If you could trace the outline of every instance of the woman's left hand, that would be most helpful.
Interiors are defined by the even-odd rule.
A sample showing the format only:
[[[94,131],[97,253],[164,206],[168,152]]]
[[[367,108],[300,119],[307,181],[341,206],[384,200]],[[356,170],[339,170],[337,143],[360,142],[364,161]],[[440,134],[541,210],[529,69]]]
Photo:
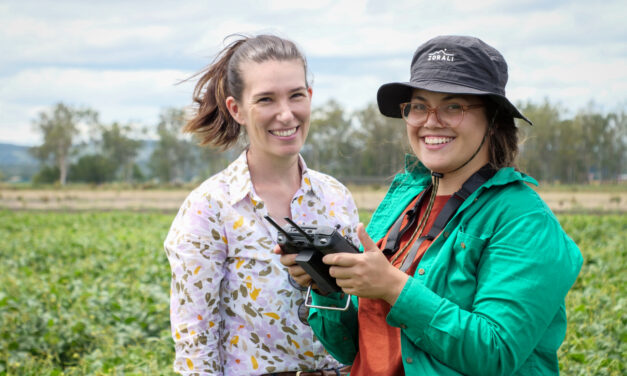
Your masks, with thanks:
[[[302,287],[306,287],[310,285],[312,281],[311,277],[306,273],[304,269],[295,262],[296,254],[287,254],[283,253],[281,248],[278,244],[273,248],[273,253],[281,255],[280,261],[283,265],[287,267],[289,273],[292,278],[297,283]]]
[[[330,274],[345,293],[360,297],[386,300],[392,306],[400,294],[408,278],[408,275],[391,265],[385,256],[365,231],[364,226],[360,223],[357,228],[357,234],[365,252],[359,254],[343,253],[336,253],[327,255],[322,259],[325,264],[331,265]]]

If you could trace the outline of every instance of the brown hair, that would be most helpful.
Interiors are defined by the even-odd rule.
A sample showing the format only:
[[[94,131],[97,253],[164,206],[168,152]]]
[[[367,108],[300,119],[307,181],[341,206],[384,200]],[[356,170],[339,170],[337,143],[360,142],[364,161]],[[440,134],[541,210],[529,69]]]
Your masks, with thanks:
[[[196,110],[193,116],[183,128],[183,132],[195,134],[200,140],[200,145],[208,145],[228,149],[238,140],[240,133],[240,126],[230,114],[226,105],[226,97],[233,96],[236,100],[240,100],[245,85],[241,69],[242,64],[249,61],[259,63],[269,60],[283,61],[296,59],[302,62],[305,72],[305,80],[307,87],[307,64],[304,56],[293,42],[273,35],[259,35],[252,37],[240,35],[230,35],[227,39],[233,37],[237,38],[221,50],[209,66],[193,76],[201,75],[194,89],[193,98]]]
[[[485,105],[485,111],[490,127],[488,138],[489,156],[489,163],[495,168],[512,167],[516,168],[515,162],[518,152],[518,129],[515,124],[513,116],[508,112],[493,99],[487,96],[483,98]]]

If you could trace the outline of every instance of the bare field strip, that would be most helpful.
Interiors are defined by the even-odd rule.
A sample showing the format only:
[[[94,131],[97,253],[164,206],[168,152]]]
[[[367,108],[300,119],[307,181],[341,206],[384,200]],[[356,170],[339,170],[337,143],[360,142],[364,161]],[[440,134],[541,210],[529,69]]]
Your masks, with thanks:
[[[158,211],[176,211],[179,207],[189,192],[188,190],[75,190],[7,190],[0,190],[0,209],[16,210],[67,211],[103,210]],[[627,192],[540,192],[541,196],[555,212],[579,212],[583,211],[602,212],[627,212]],[[383,190],[368,190],[356,189],[353,194],[359,209],[374,210],[385,194]]]

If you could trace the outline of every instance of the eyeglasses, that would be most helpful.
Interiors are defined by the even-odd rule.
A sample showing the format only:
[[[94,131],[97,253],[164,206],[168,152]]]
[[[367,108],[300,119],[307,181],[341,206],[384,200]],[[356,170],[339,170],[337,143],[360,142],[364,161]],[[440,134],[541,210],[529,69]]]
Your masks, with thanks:
[[[437,119],[443,126],[457,126],[462,122],[465,112],[471,109],[483,107],[485,104],[463,105],[456,103],[446,103],[434,108],[429,107],[423,103],[413,102],[408,102],[400,104],[402,117],[409,126],[418,127],[426,123],[430,114],[435,113]]]

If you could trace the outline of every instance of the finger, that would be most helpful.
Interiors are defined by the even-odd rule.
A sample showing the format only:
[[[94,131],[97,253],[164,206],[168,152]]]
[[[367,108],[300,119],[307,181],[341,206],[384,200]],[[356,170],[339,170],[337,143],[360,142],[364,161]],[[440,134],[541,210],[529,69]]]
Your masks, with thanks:
[[[305,275],[308,275],[302,267],[298,265],[295,264],[290,266],[289,265],[288,270],[289,274],[293,276],[295,278]]]
[[[322,258],[323,263],[330,265],[340,266],[347,267],[353,266],[358,260],[354,257],[358,257],[362,254],[337,253],[327,255]]]
[[[302,275],[297,277],[291,277],[301,286],[306,287],[310,285],[312,281],[311,277],[307,274]]]
[[[280,258],[280,262],[285,266],[289,267],[293,265],[296,265],[295,259],[297,256],[297,254],[282,254]]]
[[[276,244],[272,251],[272,252],[276,254],[281,254],[283,253],[281,248],[280,245]]]
[[[329,268],[329,272],[330,276],[334,278],[339,281],[340,280],[349,279],[353,276],[352,275],[350,271],[350,268],[337,266],[332,266]]]
[[[346,293],[348,293],[347,289],[348,290],[352,290],[352,285],[351,280],[347,279],[336,279],[336,284]]]
[[[366,232],[363,223],[359,223],[357,227],[357,234],[360,241],[364,249],[364,252],[380,252],[380,250],[376,245],[374,242]]]

